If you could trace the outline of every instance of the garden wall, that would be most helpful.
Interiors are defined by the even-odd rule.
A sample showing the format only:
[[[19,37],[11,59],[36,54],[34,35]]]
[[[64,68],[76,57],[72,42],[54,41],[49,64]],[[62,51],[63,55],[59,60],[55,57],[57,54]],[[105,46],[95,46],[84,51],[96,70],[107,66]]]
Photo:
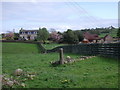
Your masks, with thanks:
[[[84,44],[72,45],[60,46],[55,48],[51,50],[47,50],[48,54],[50,52],[55,52],[59,51],[59,48],[63,48],[65,53],[72,53],[84,55],[97,55],[110,57],[120,59],[120,43],[112,43],[108,44]]]

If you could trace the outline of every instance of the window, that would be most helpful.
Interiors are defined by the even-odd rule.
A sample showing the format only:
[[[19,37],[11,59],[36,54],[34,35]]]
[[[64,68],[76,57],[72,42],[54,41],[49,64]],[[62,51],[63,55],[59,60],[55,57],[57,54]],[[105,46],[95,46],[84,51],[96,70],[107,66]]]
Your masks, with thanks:
[[[31,32],[31,34],[34,34],[34,32]]]

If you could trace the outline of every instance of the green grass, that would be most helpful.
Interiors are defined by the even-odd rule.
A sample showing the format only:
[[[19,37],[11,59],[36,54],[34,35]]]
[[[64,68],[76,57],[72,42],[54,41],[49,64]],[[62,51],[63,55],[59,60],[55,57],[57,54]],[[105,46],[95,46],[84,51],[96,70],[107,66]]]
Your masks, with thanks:
[[[18,68],[20,68],[24,70],[25,71],[35,72],[37,73],[36,77],[32,80],[25,81],[26,87],[27,88],[117,88],[118,86],[118,63],[116,60],[112,59],[98,57],[98,56],[93,58],[81,61],[75,62],[76,63],[62,65],[55,67],[51,66],[50,61],[54,61],[59,60],[59,55],[58,53],[40,54],[36,52],[38,52],[37,47],[37,45],[33,44],[14,43],[13,43],[3,43],[3,55],[2,60],[3,70],[3,74],[7,74],[12,75],[13,71]],[[64,54],[64,57],[68,56],[68,55],[72,57],[73,58],[77,58],[81,55],[71,54]],[[68,82],[61,82],[65,80],[68,80]],[[24,46],[25,48],[22,47]]]
[[[118,29],[113,29],[108,33],[100,33],[99,37],[103,37],[107,35],[107,34],[113,37],[117,37],[117,33]]]
[[[34,53],[38,53],[38,48],[37,50],[36,44],[32,44],[20,43],[3,43],[2,46],[3,48],[2,53],[8,54],[6,53],[11,54],[23,54]]]
[[[48,49],[52,49],[56,47],[66,45],[64,44],[51,43],[52,44],[42,44],[42,46],[48,50]]]
[[[118,29],[114,29],[110,31],[112,32],[108,33],[113,37],[117,37],[117,33]]]

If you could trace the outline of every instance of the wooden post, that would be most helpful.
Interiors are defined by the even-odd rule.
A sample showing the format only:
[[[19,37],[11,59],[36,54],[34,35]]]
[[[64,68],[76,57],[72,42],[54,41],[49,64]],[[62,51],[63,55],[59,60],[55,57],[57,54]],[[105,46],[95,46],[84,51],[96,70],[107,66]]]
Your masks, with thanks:
[[[59,51],[60,55],[60,64],[64,64],[64,60],[63,53],[63,48],[60,48],[60,53]]]

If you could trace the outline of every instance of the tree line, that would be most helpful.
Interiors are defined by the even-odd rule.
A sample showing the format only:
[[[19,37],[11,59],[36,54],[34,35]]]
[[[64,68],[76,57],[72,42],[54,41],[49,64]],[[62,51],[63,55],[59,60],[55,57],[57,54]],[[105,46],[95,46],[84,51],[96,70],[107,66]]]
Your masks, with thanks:
[[[43,43],[46,43],[46,40],[52,41],[58,43],[65,43],[72,44],[76,44],[83,40],[84,36],[83,38],[83,33],[85,32],[89,32],[93,34],[97,34],[99,35],[101,33],[107,33],[114,29],[115,29],[115,28],[111,26],[112,27],[104,28],[98,28],[92,29],[94,28],[90,29],[86,29],[78,30],[67,29],[67,31],[65,31],[62,33],[58,31],[58,32],[54,29],[50,32],[46,29],[48,28],[42,27],[44,28],[39,28],[37,35],[36,41],[39,41]],[[3,33],[2,36],[2,37],[7,39],[8,40],[17,40],[21,37],[19,37],[19,33],[15,33],[9,32],[8,33],[4,35]],[[118,28],[117,34],[117,38],[118,36],[120,39],[120,28]]]

